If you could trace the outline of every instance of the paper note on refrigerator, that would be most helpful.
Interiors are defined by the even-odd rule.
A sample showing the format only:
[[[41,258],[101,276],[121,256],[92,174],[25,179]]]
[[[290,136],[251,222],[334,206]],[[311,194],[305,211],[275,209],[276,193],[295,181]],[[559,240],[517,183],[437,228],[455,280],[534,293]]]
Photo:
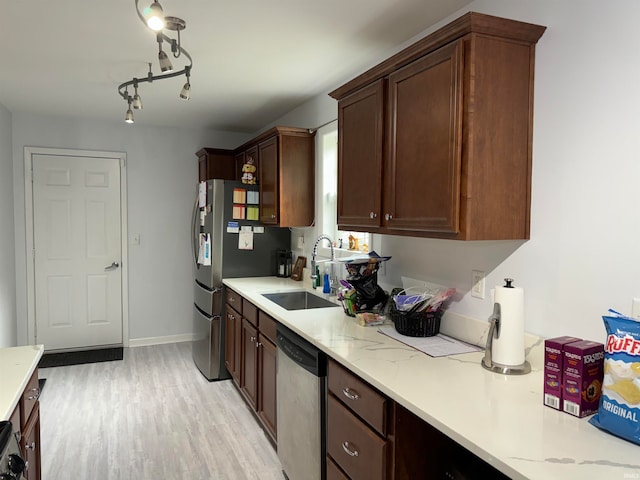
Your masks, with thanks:
[[[199,244],[198,259],[198,263],[206,266],[211,265],[211,243],[210,236],[204,232],[199,235]]]
[[[251,220],[255,221],[259,220],[259,207],[250,205],[248,207],[247,205],[246,218],[247,220]]]
[[[241,219],[241,220],[245,219],[246,213],[246,206],[244,205],[235,204],[233,205],[232,218],[235,219]]]
[[[242,204],[246,203],[247,193],[248,192],[244,189],[240,188],[234,188],[233,193],[233,203],[238,204]]]
[[[259,202],[259,192],[257,191],[248,191],[247,194],[247,203],[250,204],[258,204]]]
[[[207,183],[205,182],[200,182],[199,185],[198,200],[199,208],[201,208],[205,207],[206,203]]]
[[[241,250],[253,250],[253,232],[251,231],[241,230],[238,236],[239,240],[238,248]]]

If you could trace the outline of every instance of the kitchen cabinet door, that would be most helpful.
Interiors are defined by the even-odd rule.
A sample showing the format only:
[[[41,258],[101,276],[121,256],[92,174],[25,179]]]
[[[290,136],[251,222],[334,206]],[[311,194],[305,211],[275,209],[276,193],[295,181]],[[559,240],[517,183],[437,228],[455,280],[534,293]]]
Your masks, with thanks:
[[[239,342],[237,335],[240,331],[237,327],[241,321],[241,316],[227,304],[225,319],[225,365],[236,383],[239,383],[239,372],[240,362],[238,361],[237,346]]]
[[[384,209],[383,225],[390,229],[457,234],[459,228],[460,202],[461,161],[463,46],[459,40],[413,62],[389,75],[389,91],[387,105],[387,150],[385,170]]]
[[[258,374],[258,358],[257,351],[258,335],[257,330],[248,320],[242,319],[242,350],[241,373],[241,381],[240,386],[245,398],[255,411],[257,408]]]
[[[236,176],[234,159],[233,155],[233,151],[213,148],[202,148],[195,154],[198,158],[198,173],[200,182],[212,179],[236,180]]]
[[[338,224],[340,229],[347,230],[354,228],[370,227],[374,228],[380,226],[381,214],[382,163],[383,141],[384,80],[382,79],[361,89],[338,102],[338,121],[339,125],[338,138]]]
[[[260,213],[260,219],[261,223],[269,225],[277,225],[279,220],[278,202],[279,190],[278,147],[278,137],[272,137],[258,145],[258,155],[261,167],[259,172],[260,194],[260,202],[261,206]]]
[[[276,425],[276,412],[277,408],[276,387],[276,367],[277,347],[263,335],[259,333],[259,347],[258,351],[259,359],[259,399],[258,414],[272,439],[275,442],[277,438]]]
[[[22,432],[21,447],[24,454],[24,459],[27,463],[28,467],[24,475],[27,480],[41,480],[41,457],[40,434],[39,402],[37,400],[28,421]]]

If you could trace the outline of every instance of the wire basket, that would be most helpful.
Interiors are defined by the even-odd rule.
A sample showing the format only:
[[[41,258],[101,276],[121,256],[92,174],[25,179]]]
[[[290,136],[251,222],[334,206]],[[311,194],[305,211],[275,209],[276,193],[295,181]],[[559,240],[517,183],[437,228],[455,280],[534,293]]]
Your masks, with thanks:
[[[400,334],[415,337],[426,337],[438,335],[444,309],[441,308],[435,311],[407,312],[398,311],[393,304],[390,313],[396,329]]]

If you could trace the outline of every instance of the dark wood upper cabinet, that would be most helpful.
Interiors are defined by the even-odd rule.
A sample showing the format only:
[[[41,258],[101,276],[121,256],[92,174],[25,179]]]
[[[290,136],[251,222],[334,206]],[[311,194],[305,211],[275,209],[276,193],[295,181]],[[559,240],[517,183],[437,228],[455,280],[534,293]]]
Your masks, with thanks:
[[[341,229],[466,240],[529,239],[533,120],[533,86],[535,45],[546,27],[471,12],[419,41],[329,94],[338,100],[339,139],[338,224]]]
[[[236,159],[253,155],[257,166],[258,182],[260,186],[260,222],[267,225],[286,227],[299,227],[308,226],[313,223],[315,214],[315,150],[314,141],[315,133],[310,133],[308,129],[289,127],[274,127],[239,147],[235,152]]]
[[[365,228],[376,227],[380,225],[382,194],[382,167],[384,88],[383,80],[379,80],[338,101],[338,144],[339,148],[338,161],[338,224]]]
[[[230,150],[211,148],[202,148],[195,153],[198,158],[198,174],[200,182],[213,179],[235,180],[236,176],[234,156],[234,152]]]

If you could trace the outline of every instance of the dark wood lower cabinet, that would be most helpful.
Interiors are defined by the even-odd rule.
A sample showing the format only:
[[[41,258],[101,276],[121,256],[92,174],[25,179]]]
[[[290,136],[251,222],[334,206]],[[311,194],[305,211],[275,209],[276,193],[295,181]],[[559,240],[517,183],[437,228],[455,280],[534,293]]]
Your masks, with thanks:
[[[268,338],[259,333],[259,347],[258,351],[260,371],[259,395],[258,410],[257,412],[273,441],[277,440],[276,429],[276,412],[277,408],[276,389],[276,374],[277,348]]]
[[[263,428],[267,436],[275,447],[277,438],[277,405],[276,386],[277,348],[275,342],[277,321],[228,288],[225,321],[225,364],[230,372],[235,384]],[[229,299],[233,299],[233,307]]]
[[[241,318],[240,314],[227,304],[225,318],[225,365],[232,377],[235,383],[239,385],[240,379],[240,364],[239,357],[241,346],[240,342],[241,338]]]
[[[247,319],[242,319],[242,350],[241,373],[241,378],[240,387],[247,401],[255,411],[257,408],[258,380],[258,364],[257,347],[258,335],[257,330]]]
[[[41,452],[40,431],[39,398],[40,392],[38,378],[38,369],[36,368],[29,380],[21,396],[19,401],[10,418],[13,429],[19,435],[20,441],[20,447],[23,458],[27,464],[27,468],[20,480],[41,480]]]
[[[40,430],[39,402],[36,402],[28,422],[23,431],[20,444],[23,451],[25,461],[27,465],[27,469],[25,473],[26,480],[40,480],[41,476],[41,463]]]
[[[361,421],[349,410],[331,395],[329,395],[327,413],[328,420],[327,431],[327,452],[352,480],[383,480],[387,478],[387,463],[389,445],[386,439],[382,438]]]

